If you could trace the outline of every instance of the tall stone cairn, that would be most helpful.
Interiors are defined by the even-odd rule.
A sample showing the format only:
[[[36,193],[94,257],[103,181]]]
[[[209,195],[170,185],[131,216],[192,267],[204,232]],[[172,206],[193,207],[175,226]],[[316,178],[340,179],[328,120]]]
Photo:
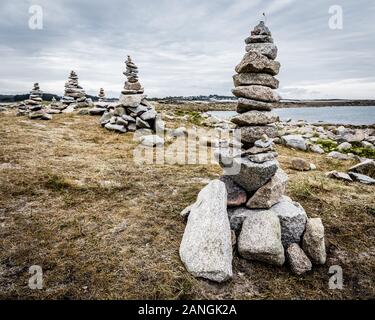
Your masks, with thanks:
[[[144,133],[151,135],[159,128],[162,122],[155,109],[146,99],[146,95],[143,94],[144,90],[138,79],[138,68],[131,59],[129,55],[125,62],[127,70],[122,73],[128,78],[121,93],[118,103],[110,105],[106,107],[97,103],[95,108],[89,110],[90,114],[101,114],[100,124],[107,129],[121,133],[132,132],[142,129]]]
[[[78,106],[82,107],[86,106],[86,94],[84,90],[79,84],[78,80],[78,76],[75,71],[71,71],[68,80],[65,85],[65,92],[63,98],[61,102],[67,105],[74,104],[72,103],[81,104]]]
[[[127,81],[125,83],[124,88],[122,92],[122,94],[126,95],[137,94],[142,94],[144,93],[144,89],[141,85],[138,79],[138,68],[131,59],[131,58],[132,57],[128,56],[126,61],[125,62],[126,66],[126,70],[122,73],[127,77]]]

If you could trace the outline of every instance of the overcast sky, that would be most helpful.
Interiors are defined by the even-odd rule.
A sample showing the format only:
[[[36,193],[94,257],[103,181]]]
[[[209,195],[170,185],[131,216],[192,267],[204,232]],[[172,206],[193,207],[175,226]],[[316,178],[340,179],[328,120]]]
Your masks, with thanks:
[[[262,12],[267,12],[267,22],[279,51],[278,59],[281,63],[280,82],[280,92],[283,98],[375,98],[375,0],[317,0],[311,1],[297,0],[136,0],[75,1],[71,0],[0,0],[0,92],[9,94],[27,92],[31,89],[33,82],[39,82],[43,91],[61,95],[70,70],[75,70],[79,75],[80,83],[88,93],[96,95],[102,86],[109,97],[118,97],[125,81],[123,73],[125,56],[129,53],[139,68],[140,80],[149,96],[203,95],[214,94],[231,95],[233,69],[245,53],[244,40],[262,17]],[[29,29],[29,7],[35,3],[43,8],[43,30],[33,30]],[[329,9],[330,5],[341,5],[343,10],[343,30],[330,30],[328,23],[330,16]]]

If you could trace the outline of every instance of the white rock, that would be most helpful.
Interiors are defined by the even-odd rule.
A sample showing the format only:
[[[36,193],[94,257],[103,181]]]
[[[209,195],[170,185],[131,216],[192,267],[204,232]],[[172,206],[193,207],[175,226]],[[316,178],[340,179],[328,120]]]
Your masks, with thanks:
[[[307,146],[305,141],[303,137],[300,135],[287,135],[282,137],[282,140],[285,145],[292,148],[302,150],[307,150]]]
[[[231,232],[227,212],[227,191],[224,183],[218,180],[213,180],[207,186],[200,191],[196,203],[192,206],[180,247],[179,253],[182,261],[189,272],[196,277],[202,277],[213,281],[220,282],[226,281],[232,277],[232,245]]]
[[[313,218],[308,220],[306,224],[306,229],[303,238],[303,249],[312,262],[316,264],[325,264],[326,260],[326,252],[324,234],[324,227],[320,218]]]
[[[279,220],[275,214],[269,211],[261,211],[248,216],[243,223],[242,229],[238,241],[238,251],[241,256],[249,260],[256,260],[279,266],[283,265],[285,261],[284,250],[281,240],[281,229]]]
[[[147,135],[145,136],[141,136],[139,139],[141,144],[145,146],[151,147],[158,146],[163,146],[164,144],[164,139],[156,135]]]

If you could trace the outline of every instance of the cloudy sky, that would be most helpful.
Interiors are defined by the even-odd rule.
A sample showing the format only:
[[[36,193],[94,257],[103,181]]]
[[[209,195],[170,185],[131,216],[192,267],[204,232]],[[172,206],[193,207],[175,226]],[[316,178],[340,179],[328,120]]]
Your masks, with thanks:
[[[105,88],[108,96],[118,97],[125,80],[123,73],[125,56],[129,53],[140,69],[140,79],[150,97],[185,95],[231,94],[233,69],[245,52],[244,40],[262,17],[262,12],[266,12],[268,25],[278,46],[281,71],[278,77],[281,82],[280,92],[284,98],[375,98],[375,1],[371,0],[214,0],[136,0],[77,1],[71,0],[0,0],[0,93],[12,94],[30,91],[33,82],[38,81],[43,91],[62,95],[64,84],[71,68],[79,74],[81,84],[89,94],[97,94],[100,87]],[[40,5],[43,10],[43,30],[29,29],[30,5]],[[329,29],[330,5],[340,5],[343,10],[343,29]]]

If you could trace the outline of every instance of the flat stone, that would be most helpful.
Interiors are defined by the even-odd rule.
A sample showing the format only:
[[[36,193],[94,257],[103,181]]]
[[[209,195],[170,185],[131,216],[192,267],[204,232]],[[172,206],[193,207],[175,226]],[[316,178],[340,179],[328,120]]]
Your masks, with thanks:
[[[249,86],[240,86],[233,89],[232,92],[235,96],[249,99],[261,101],[266,102],[279,102],[280,98],[280,97],[275,90],[274,92],[271,88],[257,85],[253,85]]]
[[[238,73],[265,73],[273,75],[278,75],[280,67],[280,63],[276,61],[270,59],[259,53],[255,51],[248,51],[244,56],[241,62],[236,66],[235,71]]]
[[[278,266],[282,266],[285,262],[284,249],[281,242],[281,231],[279,219],[271,212],[265,211],[261,211],[247,217],[243,223],[241,231],[238,240],[238,251],[240,255],[246,259],[259,261]]]
[[[340,160],[352,160],[354,157],[350,155],[341,153],[342,152],[333,151],[329,153],[328,152],[327,156],[333,158]]]
[[[227,193],[227,206],[230,207],[236,207],[240,206],[245,203],[246,203],[247,199],[247,194],[245,190],[236,183],[235,183],[231,177],[227,176],[220,177],[220,181],[224,182],[226,187]]]
[[[215,180],[210,182],[207,186],[200,191],[196,203],[192,206],[182,240],[179,251],[181,259],[188,271],[195,277],[202,277],[213,281],[220,282],[228,280],[232,277],[232,247],[231,232],[227,212],[227,194],[225,184],[219,180]]]
[[[137,107],[146,96],[142,94],[140,94],[126,95],[122,94],[119,99],[119,103],[120,103],[126,107]]]
[[[164,144],[164,139],[156,135],[148,135],[144,136],[141,136],[139,139],[141,144],[148,147],[161,146],[165,145]]]
[[[330,171],[332,172],[327,172],[326,175],[329,178],[351,182],[353,181],[349,174],[342,172],[334,171]]]
[[[106,110],[107,109],[103,108],[93,107],[95,108],[90,108],[88,112],[89,112],[90,115],[103,115]]]
[[[250,147],[252,148],[246,150],[241,153],[241,156],[253,155],[267,152],[275,150],[273,146],[268,147],[264,148],[258,147],[254,145],[254,147]]]
[[[109,130],[114,131],[121,133],[126,133],[126,131],[127,131],[125,127],[121,125],[112,124],[110,123],[106,123],[104,127]]]
[[[239,126],[243,126],[262,125],[270,124],[278,121],[279,120],[279,116],[273,113],[269,112],[260,111],[252,110],[254,111],[249,111],[241,114],[232,118],[231,117],[231,121]]]
[[[277,171],[270,181],[258,189],[255,193],[248,201],[246,205],[247,207],[252,209],[269,208],[281,201],[280,200],[285,193],[288,181],[288,177],[286,173],[279,167]]]
[[[352,144],[351,144],[348,142],[344,142],[337,146],[338,151],[344,151],[348,150],[352,148]]]
[[[361,174],[353,172],[349,172],[349,176],[355,181],[365,184],[370,185],[374,185],[375,183],[375,179],[372,178],[368,176]]]
[[[273,160],[277,158],[278,154],[275,152],[268,152],[264,153],[261,153],[253,155],[251,155],[247,156],[248,159],[253,162],[258,163],[264,163],[264,162]]]
[[[146,121],[150,121],[155,120],[157,114],[155,110],[149,110],[147,111],[140,116],[142,120]]]
[[[136,126],[139,128],[150,128],[150,126],[148,122],[142,120],[141,118],[137,117],[136,120]]]
[[[364,161],[350,168],[348,171],[355,173],[363,174],[375,179],[375,161],[370,159],[365,161]]]
[[[242,187],[248,192],[253,192],[257,190],[262,186],[267,183],[276,172],[278,167],[277,161],[269,161],[262,163],[255,163],[245,158],[233,158],[233,165],[231,168],[225,167],[224,168],[225,175],[229,175],[234,181]]]
[[[243,98],[239,98],[238,101],[237,107],[237,111],[238,113],[242,113],[254,110],[263,111],[271,111],[273,108],[275,104],[266,102],[259,101]]]
[[[135,123],[136,121],[136,119],[128,115],[124,114],[123,116],[122,114],[122,117],[125,121],[130,122],[131,122]]]
[[[307,149],[307,147],[305,139],[300,135],[286,135],[281,138],[283,143],[287,146],[296,149],[306,151]]]
[[[316,264],[325,264],[326,260],[326,252],[324,234],[324,227],[320,218],[313,218],[308,220],[306,224],[306,229],[303,238],[303,245],[302,247],[307,256],[311,259],[312,262]]]
[[[276,214],[280,220],[281,227],[282,233],[282,241],[283,245],[287,248],[291,243],[299,243],[302,237],[303,232],[304,232],[307,219],[307,215],[304,209],[299,203],[292,201],[289,197],[283,196],[280,202],[274,205],[270,210]]]
[[[241,137],[241,141],[245,146],[248,145],[252,145],[258,140],[259,140],[265,133],[268,137],[273,138],[277,137],[278,133],[277,128],[274,126],[253,126],[249,127],[243,127],[235,130],[236,134],[236,135]]]
[[[274,42],[273,38],[269,35],[252,35],[245,39],[245,43],[247,44],[254,43],[272,43]]]
[[[247,52],[251,51],[255,51],[267,57],[268,58],[273,60],[276,59],[278,51],[277,46],[272,43],[250,43],[246,46],[246,50]]]
[[[255,85],[260,85],[269,87],[273,89],[277,89],[279,86],[279,81],[271,75],[264,73],[240,73],[242,74],[237,74],[233,76],[234,86],[236,87],[240,86]]]
[[[286,251],[287,260],[288,260],[291,269],[294,274],[301,275],[307,272],[312,270],[312,264],[311,262],[304,252],[297,243],[292,243],[294,244],[289,245]]]

